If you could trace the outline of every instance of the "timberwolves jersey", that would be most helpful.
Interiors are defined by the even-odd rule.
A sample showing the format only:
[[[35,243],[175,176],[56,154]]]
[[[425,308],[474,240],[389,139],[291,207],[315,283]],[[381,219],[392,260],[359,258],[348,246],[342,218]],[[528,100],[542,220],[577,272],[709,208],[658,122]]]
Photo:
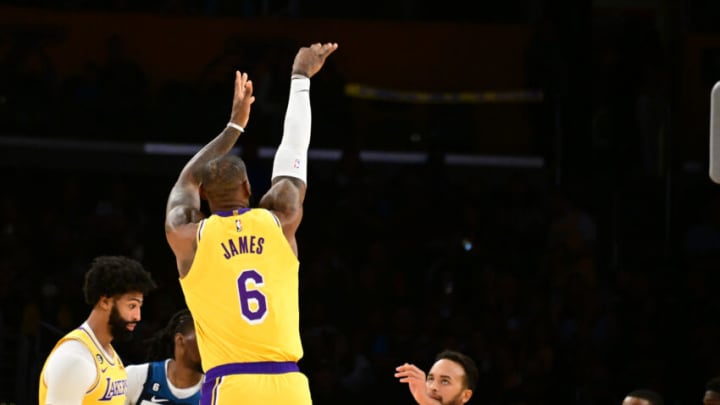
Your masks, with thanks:
[[[269,210],[245,208],[228,212],[218,212],[200,222],[198,228],[196,253],[189,273],[180,280],[186,302],[193,315],[204,371],[229,363],[264,362],[297,362],[303,355],[299,331],[298,278],[299,263],[283,233],[279,220]]]
[[[162,403],[170,405],[196,405],[200,403],[200,387],[198,384],[196,392],[192,395],[181,399],[172,393],[166,373],[166,369],[168,360],[160,361],[152,362],[148,364],[147,377],[137,403],[141,405],[156,403]]]
[[[92,354],[97,372],[96,380],[86,393],[81,405],[96,404],[114,404],[123,405],[126,399],[127,381],[126,371],[119,357],[111,346],[112,353],[109,354],[113,357],[109,359],[100,347],[100,345],[90,333],[81,327],[72,331],[62,338],[58,342],[53,349],[54,352],[62,342],[72,339],[80,341]],[[40,376],[39,393],[39,402],[41,405],[46,403],[47,387],[45,383],[45,367],[44,365]]]

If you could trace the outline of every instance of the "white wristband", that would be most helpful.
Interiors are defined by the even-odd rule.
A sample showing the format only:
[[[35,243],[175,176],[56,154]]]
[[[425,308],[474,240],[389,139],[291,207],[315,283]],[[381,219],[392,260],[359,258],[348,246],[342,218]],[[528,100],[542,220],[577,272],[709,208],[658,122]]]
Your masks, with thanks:
[[[242,133],[246,132],[245,131],[243,127],[239,125],[232,122],[228,122],[230,123],[227,123],[227,127],[230,127],[238,130]]]

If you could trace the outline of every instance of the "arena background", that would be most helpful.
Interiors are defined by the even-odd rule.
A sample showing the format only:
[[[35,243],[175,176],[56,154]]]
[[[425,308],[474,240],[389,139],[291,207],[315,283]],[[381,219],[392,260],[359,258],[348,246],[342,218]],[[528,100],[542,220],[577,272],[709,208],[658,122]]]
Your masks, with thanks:
[[[84,320],[89,310],[82,301],[82,276],[94,255],[127,254],[142,260],[160,285],[146,300],[138,339],[159,329],[182,303],[173,258],[162,233],[165,198],[186,158],[223,128],[229,113],[234,69],[248,71],[256,84],[257,100],[250,123],[237,151],[248,163],[256,196],[268,188],[273,148],[279,140],[292,58],[298,46],[317,41],[339,41],[340,49],[313,83],[313,133],[306,214],[298,236],[301,254],[301,311],[306,371],[316,404],[412,404],[407,388],[393,379],[394,366],[409,361],[428,369],[436,352],[448,347],[468,352],[481,367],[481,382],[471,404],[619,404],[625,393],[634,388],[655,388],[671,405],[700,403],[706,380],[720,373],[720,302],[715,291],[720,250],[720,195],[707,176],[709,91],[720,76],[719,6],[712,1],[630,0],[578,1],[508,0],[501,2],[422,1],[345,3],[314,1],[0,1],[0,162],[3,184],[0,205],[0,403],[35,404],[40,366],[57,339]],[[128,365],[141,360],[137,341],[117,347]]]

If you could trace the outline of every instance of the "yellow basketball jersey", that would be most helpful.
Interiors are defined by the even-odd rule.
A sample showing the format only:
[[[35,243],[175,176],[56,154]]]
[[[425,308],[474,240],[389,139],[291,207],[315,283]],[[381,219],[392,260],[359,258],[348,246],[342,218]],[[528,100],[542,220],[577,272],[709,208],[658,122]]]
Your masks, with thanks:
[[[127,374],[125,369],[121,360],[114,350],[110,354],[113,358],[108,358],[101,349],[99,343],[84,329],[81,327],[70,332],[58,341],[53,349],[54,352],[60,344],[71,339],[77,340],[84,344],[92,354],[94,359],[97,372],[96,380],[86,393],[81,405],[98,404],[116,404],[123,405],[126,399],[127,383]],[[46,404],[47,386],[45,382],[45,364],[40,376],[39,393],[39,404],[42,405]]]
[[[283,233],[278,219],[268,209],[245,209],[215,213],[201,222],[198,227],[196,253],[189,273],[180,281],[187,305],[193,315],[203,368],[207,371],[217,366],[230,363],[299,361],[303,354],[299,331],[298,279],[299,263]]]

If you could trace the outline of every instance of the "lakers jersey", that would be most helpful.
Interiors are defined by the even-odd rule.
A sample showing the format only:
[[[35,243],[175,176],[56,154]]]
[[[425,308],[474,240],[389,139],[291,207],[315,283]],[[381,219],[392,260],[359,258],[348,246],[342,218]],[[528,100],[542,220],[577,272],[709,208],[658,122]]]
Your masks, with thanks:
[[[180,281],[187,305],[193,315],[203,369],[208,370],[227,363],[268,362],[297,362],[303,355],[299,330],[298,278],[299,263],[283,233],[279,220],[268,209],[245,209],[216,213],[198,223],[197,248],[193,263],[188,274]]]
[[[88,389],[81,405],[98,404],[117,404],[121,405],[125,403],[127,387],[127,375],[124,367],[119,357],[112,348],[111,359],[107,356],[93,336],[81,327],[70,332],[57,342],[53,350],[57,349],[61,343],[72,339],[80,341],[92,354],[97,372],[96,380]],[[40,375],[39,394],[39,403],[42,405],[46,404],[47,386],[45,382],[45,365]]]

